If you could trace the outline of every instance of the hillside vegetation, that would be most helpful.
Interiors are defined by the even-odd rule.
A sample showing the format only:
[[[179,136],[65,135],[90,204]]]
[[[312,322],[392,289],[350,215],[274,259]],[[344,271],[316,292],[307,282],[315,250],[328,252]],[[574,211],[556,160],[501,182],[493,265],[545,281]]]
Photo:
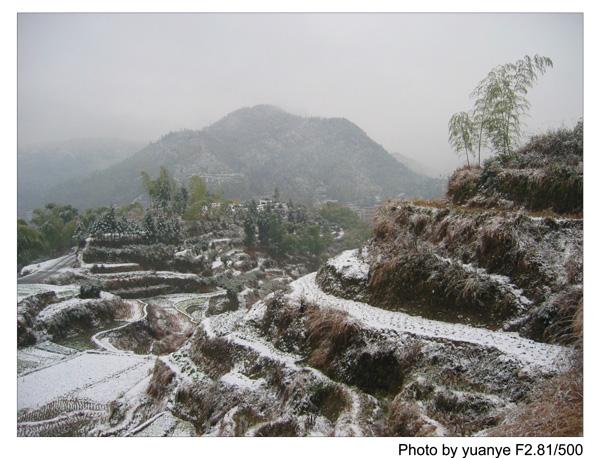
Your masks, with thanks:
[[[112,204],[127,204],[144,194],[139,172],[145,171],[152,175],[157,174],[161,166],[166,166],[178,182],[185,183],[193,175],[204,176],[211,191],[223,193],[225,197],[244,200],[266,195],[278,188],[284,200],[292,199],[305,202],[330,199],[362,205],[370,205],[388,197],[399,196],[428,198],[442,195],[443,181],[417,174],[395,159],[356,125],[344,118],[307,118],[291,114],[275,107],[261,105],[238,110],[200,131],[188,130],[167,134],[129,158],[89,177],[65,183],[49,191],[47,198],[60,203],[69,203],[79,208]]]
[[[487,161],[482,168],[475,167],[458,169],[450,178],[448,189],[448,195],[454,203],[472,207],[489,207],[511,209],[522,207],[528,210],[537,211],[549,210],[559,213],[581,213],[583,209],[583,123],[579,122],[573,129],[561,129],[542,135],[532,137],[529,142],[514,152],[500,154]]]
[[[581,122],[573,129],[563,129],[534,137],[516,152],[499,154],[486,162],[483,167],[465,167],[454,173],[450,180],[447,201],[387,202],[377,212],[373,237],[353,262],[351,258],[327,263],[315,277],[323,290],[338,297],[364,301],[376,307],[426,317],[440,322],[463,323],[492,330],[519,332],[521,336],[537,341],[561,345],[572,350],[567,367],[551,378],[535,380],[515,406],[498,415],[481,433],[489,435],[566,436],[582,434],[583,396],[582,360],[583,329],[583,127]],[[413,422],[423,413],[421,408],[401,403],[398,395],[392,406],[391,423],[395,429],[409,435],[418,434]],[[350,274],[353,263],[362,263],[364,275]],[[454,403],[450,410],[460,409]],[[465,391],[474,395],[472,387]]]

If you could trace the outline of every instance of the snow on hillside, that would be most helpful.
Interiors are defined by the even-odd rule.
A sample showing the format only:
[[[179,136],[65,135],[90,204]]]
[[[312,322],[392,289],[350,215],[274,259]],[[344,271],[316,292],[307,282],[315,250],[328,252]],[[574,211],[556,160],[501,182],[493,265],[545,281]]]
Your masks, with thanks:
[[[17,284],[17,302],[18,302],[27,297],[37,294],[50,291],[54,291],[59,299],[66,299],[79,295],[79,285],[61,285],[39,284]]]
[[[348,250],[343,252],[337,256],[328,260],[327,264],[332,267],[344,277],[349,279],[358,280],[367,280],[369,271],[369,265],[363,258],[363,253],[359,253],[358,248],[353,250]]]
[[[67,255],[57,258],[51,259],[38,263],[31,264],[26,266],[21,269],[20,274],[22,276],[29,275],[41,271],[48,271],[53,269],[56,265],[61,263],[72,255]]]
[[[312,273],[289,284],[292,290],[290,297],[297,300],[304,299],[310,303],[317,304],[321,307],[329,307],[347,312],[353,318],[374,329],[395,331],[399,333],[407,333],[430,338],[436,338],[469,343],[495,348],[510,357],[522,363],[526,369],[548,373],[559,371],[567,366],[571,350],[561,346],[541,343],[524,338],[515,333],[496,331],[464,325],[432,320],[399,312],[389,311],[374,307],[364,303],[343,299],[327,294],[321,290],[315,280],[316,274]]]

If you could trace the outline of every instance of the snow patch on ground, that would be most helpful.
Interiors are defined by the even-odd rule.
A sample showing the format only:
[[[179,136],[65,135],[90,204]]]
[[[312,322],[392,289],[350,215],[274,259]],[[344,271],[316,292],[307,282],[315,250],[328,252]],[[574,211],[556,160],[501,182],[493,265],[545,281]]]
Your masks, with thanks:
[[[39,312],[37,319],[41,321],[44,321],[49,319],[55,315],[67,309],[82,307],[98,299],[83,299],[76,297],[74,297],[69,299],[49,305]],[[117,296],[107,292],[102,291],[100,294],[100,299],[108,300],[117,298]]]
[[[335,436],[350,436],[359,437],[364,435],[359,425],[360,423],[360,398],[356,392],[352,390],[348,390],[351,405],[349,410],[342,412],[335,425]]]
[[[54,291],[59,299],[70,298],[78,295],[80,289],[79,285],[63,285],[37,284],[19,284],[17,286],[17,302],[18,302],[27,297],[37,294],[50,291]]]
[[[367,280],[369,271],[369,265],[361,256],[358,249],[344,251],[333,259],[328,260],[327,265],[332,267],[345,278],[356,280]]]
[[[192,424],[176,417],[170,411],[162,411],[132,431],[131,435],[138,437],[154,437],[158,436],[183,437],[195,436],[195,430]]]
[[[93,264],[96,268],[105,269],[129,268],[138,268],[141,266],[137,263],[97,263]]]
[[[254,391],[260,388],[264,385],[264,380],[261,379],[253,380],[238,371],[232,370],[221,377],[220,381],[229,385],[232,385],[238,388],[245,389],[245,390]]]
[[[135,279],[141,277],[149,277],[169,279],[169,278],[188,279],[196,279],[199,277],[195,274],[169,271],[131,271],[129,272],[107,273],[99,273],[94,275],[101,277],[115,277],[131,279]]]
[[[75,350],[55,344],[49,341],[45,341],[32,346],[19,349],[17,353],[17,375],[24,374],[56,363],[76,353]]]
[[[487,278],[509,291],[521,305],[527,307],[534,303],[524,295],[522,290],[512,283],[510,277],[498,274],[489,274],[486,269],[476,267],[469,263],[464,263],[445,257],[434,255],[440,260],[448,264],[458,264],[467,272],[471,272],[483,277]]]
[[[192,256],[193,256],[192,250],[190,249],[184,249],[184,250],[176,252],[174,255],[174,257],[179,258],[186,258]]]
[[[106,403],[117,398],[135,386],[139,381],[147,376],[153,365],[153,358],[132,355],[90,352],[84,352],[73,358],[64,361],[21,376],[17,377],[18,397],[18,410],[39,407],[57,398],[86,398],[97,402]]]
[[[24,276],[29,275],[41,271],[47,271],[52,270],[53,267],[63,261],[71,255],[68,255],[52,259],[38,263],[28,265],[22,268],[19,275]]]

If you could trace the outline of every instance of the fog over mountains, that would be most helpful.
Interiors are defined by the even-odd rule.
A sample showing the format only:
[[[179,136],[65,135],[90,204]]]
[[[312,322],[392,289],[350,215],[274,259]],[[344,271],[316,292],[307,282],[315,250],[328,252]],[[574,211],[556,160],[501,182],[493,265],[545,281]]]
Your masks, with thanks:
[[[144,143],[110,138],[87,138],[83,139],[73,139],[61,142],[41,143],[23,147],[19,147],[17,156],[18,166],[18,212],[21,216],[28,210],[44,205],[53,194],[53,188],[67,181],[87,176],[96,171],[104,169],[130,156],[143,147]]]
[[[183,184],[194,174],[204,177],[212,191],[222,192],[228,198],[246,199],[269,195],[277,188],[282,198],[308,202],[331,199],[359,205],[371,205],[388,197],[434,197],[442,194],[444,182],[416,173],[391,155],[356,125],[344,118],[321,118],[296,116],[273,106],[260,105],[237,110],[202,130],[185,130],[168,134],[122,160],[114,161],[115,156],[127,149],[124,144],[120,149],[105,145],[107,153],[104,164],[90,159],[88,163],[73,161],[75,165],[82,163],[77,177],[72,173],[55,175],[57,183],[45,188],[30,185],[40,180],[38,171],[47,159],[41,154],[39,160],[20,160],[19,187],[19,212],[23,213],[42,202],[69,203],[79,208],[128,203],[140,198],[143,192],[140,175],[143,170],[154,176],[163,165]],[[30,191],[26,197],[21,193],[21,189]],[[97,159],[101,154],[91,153]]]

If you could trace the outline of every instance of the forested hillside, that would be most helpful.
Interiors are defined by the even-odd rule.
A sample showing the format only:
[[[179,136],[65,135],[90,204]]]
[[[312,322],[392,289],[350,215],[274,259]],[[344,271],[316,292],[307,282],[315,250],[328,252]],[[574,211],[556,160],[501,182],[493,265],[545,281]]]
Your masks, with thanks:
[[[368,206],[389,197],[433,197],[443,194],[444,181],[417,174],[395,159],[356,125],[343,118],[305,118],[288,113],[275,107],[261,105],[236,111],[201,131],[188,130],[167,134],[129,158],[91,176],[70,181],[57,186],[47,194],[47,198],[59,203],[68,203],[80,208],[112,204],[127,204],[143,194],[140,171],[156,174],[161,166],[166,167],[178,181],[184,182],[194,175],[203,176],[213,192],[221,191],[226,197],[244,200],[270,194],[278,187],[282,198],[305,202],[331,199]]]

